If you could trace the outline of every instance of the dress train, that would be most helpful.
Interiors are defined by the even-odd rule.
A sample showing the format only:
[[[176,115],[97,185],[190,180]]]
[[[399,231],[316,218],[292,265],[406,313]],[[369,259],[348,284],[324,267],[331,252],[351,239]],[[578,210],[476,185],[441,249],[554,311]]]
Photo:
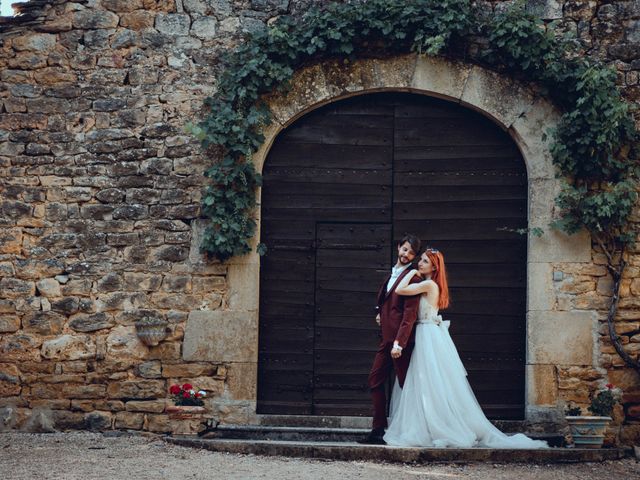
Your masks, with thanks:
[[[392,393],[390,413],[391,421],[384,439],[388,445],[415,447],[460,448],[480,447],[484,448],[529,449],[549,448],[546,442],[532,439],[522,434],[506,435],[494,426],[485,416],[468,382],[466,372],[448,330],[450,322],[444,321],[423,294],[420,301],[419,315],[416,330],[415,344],[403,389],[396,384]]]

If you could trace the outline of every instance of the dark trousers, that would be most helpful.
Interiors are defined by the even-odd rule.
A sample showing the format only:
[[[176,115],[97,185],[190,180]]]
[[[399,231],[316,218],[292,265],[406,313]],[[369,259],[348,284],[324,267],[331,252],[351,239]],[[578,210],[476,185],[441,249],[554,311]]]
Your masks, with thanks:
[[[387,417],[386,413],[387,401],[385,391],[385,384],[389,378],[392,370],[395,370],[401,388],[404,384],[414,344],[410,343],[403,349],[401,357],[397,359],[393,359],[390,354],[393,343],[383,342],[378,348],[369,377],[368,383],[371,391],[373,406],[373,429],[387,428]]]

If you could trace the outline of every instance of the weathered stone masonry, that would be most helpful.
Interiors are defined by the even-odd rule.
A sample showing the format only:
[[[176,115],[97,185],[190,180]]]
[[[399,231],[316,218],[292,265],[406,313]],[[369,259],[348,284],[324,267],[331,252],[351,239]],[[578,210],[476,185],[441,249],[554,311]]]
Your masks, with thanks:
[[[207,161],[196,142],[183,131],[184,124],[197,118],[204,98],[215,90],[218,55],[238,42],[242,32],[260,27],[279,14],[303,11],[310,1],[148,0],[89,0],[76,2],[42,1],[24,5],[31,18],[4,24],[0,39],[0,176],[2,180],[0,247],[0,407],[16,406],[18,426],[38,407],[51,408],[59,428],[129,428],[162,432],[171,430],[163,408],[170,383],[188,381],[208,391],[213,414],[224,422],[247,422],[255,419],[258,292],[247,287],[257,280],[259,261],[253,254],[224,264],[207,260],[198,251],[200,193]],[[529,345],[547,345],[531,352],[528,404],[557,411],[567,400],[585,404],[591,391],[609,381],[626,390],[625,404],[616,411],[616,426],[610,433],[626,442],[640,437],[640,376],[622,365],[608,341],[604,321],[610,281],[602,254],[594,250],[589,261],[563,261],[560,257],[532,265],[529,272],[530,294]],[[634,103],[640,98],[640,1],[578,2],[529,1],[545,20],[560,19],[565,29],[575,32],[588,53],[616,67],[625,96]],[[636,356],[640,350],[640,249],[630,254],[618,324],[626,348]],[[144,314],[160,315],[170,321],[170,336],[156,347],[148,348],[138,340],[133,323]],[[568,332],[580,332],[568,354],[543,329],[552,320],[536,310],[554,312],[553,322],[562,317]],[[497,9],[507,2],[487,2]],[[309,92],[297,89],[301,98]]]

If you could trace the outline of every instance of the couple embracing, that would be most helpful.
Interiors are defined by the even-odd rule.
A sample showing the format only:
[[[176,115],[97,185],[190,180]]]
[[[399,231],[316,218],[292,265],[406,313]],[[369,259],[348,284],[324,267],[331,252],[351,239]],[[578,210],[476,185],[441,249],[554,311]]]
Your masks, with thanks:
[[[376,319],[382,329],[382,340],[376,353],[369,379],[374,411],[372,431],[361,443],[418,447],[457,448],[483,447],[488,448],[548,448],[546,442],[533,440],[522,434],[506,435],[499,430],[485,417],[466,378],[466,372],[448,332],[449,322],[443,321],[438,311],[449,306],[448,286],[443,254],[436,249],[428,248],[420,255],[417,269],[412,268],[412,263],[420,251],[420,240],[413,235],[407,235],[398,242],[398,259],[390,275],[380,288],[377,301],[378,315]],[[387,426],[385,385],[392,371],[397,375],[392,394],[389,416],[391,420]]]

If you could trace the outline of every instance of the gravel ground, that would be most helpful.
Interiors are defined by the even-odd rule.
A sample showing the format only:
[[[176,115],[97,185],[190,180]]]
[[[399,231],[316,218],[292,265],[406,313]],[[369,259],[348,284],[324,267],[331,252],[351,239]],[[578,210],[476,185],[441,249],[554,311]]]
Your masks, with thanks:
[[[330,480],[334,479],[347,480],[374,478],[378,480],[430,479],[437,480],[460,479],[517,480],[633,480],[640,479],[640,462],[630,459],[612,462],[560,465],[523,465],[469,464],[465,465],[439,464],[418,466],[354,461],[350,462],[313,460],[228,454],[197,450],[168,444],[155,437],[133,436],[108,437],[100,434],[83,432],[44,434],[11,433],[0,433],[0,477],[13,480],[38,478],[43,479],[85,480],[98,479],[130,479],[134,480],[175,478],[182,479],[227,479]]]

